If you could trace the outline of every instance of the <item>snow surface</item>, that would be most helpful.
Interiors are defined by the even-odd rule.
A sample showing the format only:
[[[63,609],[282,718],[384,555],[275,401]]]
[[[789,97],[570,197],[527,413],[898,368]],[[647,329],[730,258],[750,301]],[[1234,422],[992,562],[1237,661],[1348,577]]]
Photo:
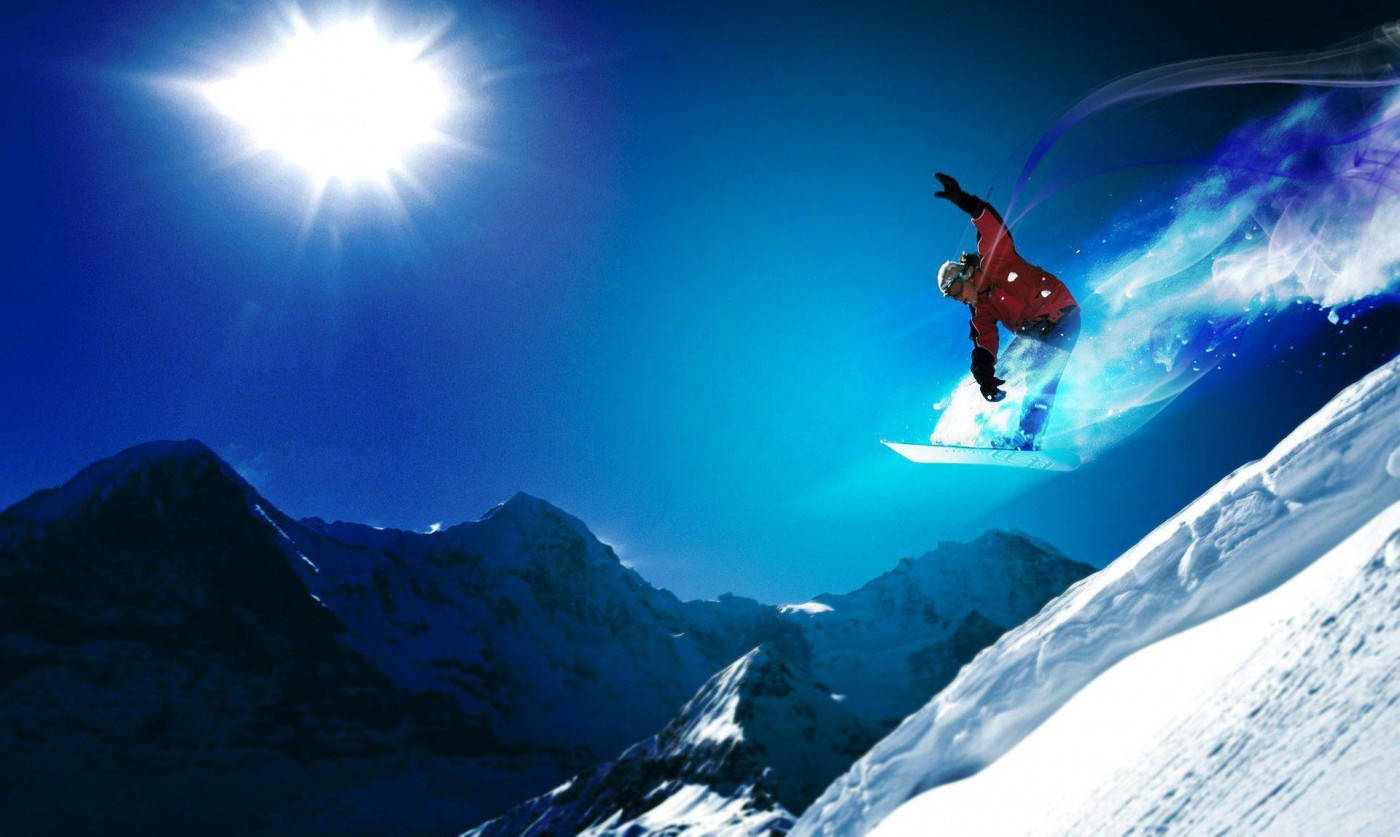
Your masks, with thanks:
[[[680,746],[696,747],[701,745],[743,741],[744,733],[737,716],[740,700],[740,686],[759,650],[755,648],[717,674],[683,710],[683,714],[691,719],[680,732],[679,741]]]
[[[1400,629],[1400,506],[1398,502],[1323,558],[1274,591],[1188,631],[1143,649],[1101,675],[1006,755],[977,775],[929,791],[900,807],[872,832],[880,837],[928,834],[929,822],[952,835],[996,835],[1164,833],[1218,834],[1227,831],[1288,833],[1391,834],[1400,818],[1400,796],[1393,792],[1393,777],[1400,773]]]
[[[801,604],[788,604],[780,606],[780,612],[786,614],[793,613],[816,614],[830,612],[834,609],[830,605],[815,601],[809,601]]]
[[[304,562],[316,573],[320,573],[319,567],[301,551],[295,548],[295,541],[273,520],[259,503],[253,503],[252,507],[256,514],[271,526],[283,540],[293,544],[291,548],[298,558]],[[312,597],[319,602],[323,600],[313,593]]]
[[[793,835],[865,833],[907,800],[929,789],[973,775],[1004,755],[1090,682],[1131,653],[1222,614],[1273,589],[1308,566],[1400,498],[1400,420],[1400,359],[1393,360],[1341,393],[1259,461],[1239,468],[1105,569],[1079,583],[970,662],[951,684],[861,759],[811,806],[794,827]]]
[[[623,837],[700,834],[710,837],[751,837],[781,829],[791,822],[791,815],[780,808],[772,811],[755,811],[751,787],[743,787],[729,797],[716,792],[706,785],[673,783],[657,789],[655,795],[665,801],[629,821],[621,821],[621,811],[606,821],[580,832],[578,837]]]

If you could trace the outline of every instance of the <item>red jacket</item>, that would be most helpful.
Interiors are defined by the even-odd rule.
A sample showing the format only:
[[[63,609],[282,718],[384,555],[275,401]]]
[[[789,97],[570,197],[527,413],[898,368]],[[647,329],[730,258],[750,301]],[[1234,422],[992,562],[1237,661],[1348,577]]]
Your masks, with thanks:
[[[984,348],[996,358],[999,341],[997,322],[1014,332],[1035,321],[1045,319],[1055,323],[1070,308],[1077,304],[1067,287],[1052,274],[1024,260],[1016,251],[1009,231],[996,211],[985,206],[972,220],[978,232],[977,245],[981,260],[977,301],[970,306],[972,312],[970,336],[976,346]]]

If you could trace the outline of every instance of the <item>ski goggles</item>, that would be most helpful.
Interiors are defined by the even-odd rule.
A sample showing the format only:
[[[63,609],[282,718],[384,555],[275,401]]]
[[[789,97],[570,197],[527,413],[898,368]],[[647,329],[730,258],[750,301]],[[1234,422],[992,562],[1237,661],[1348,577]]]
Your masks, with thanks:
[[[962,292],[962,286],[973,278],[974,265],[963,262],[946,262],[939,272],[939,283],[940,291],[946,296],[953,297],[960,296]]]

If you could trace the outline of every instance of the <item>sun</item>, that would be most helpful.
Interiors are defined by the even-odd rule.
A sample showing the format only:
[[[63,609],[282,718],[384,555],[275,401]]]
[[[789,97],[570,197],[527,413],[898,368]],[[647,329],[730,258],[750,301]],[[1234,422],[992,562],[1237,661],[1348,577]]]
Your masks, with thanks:
[[[417,149],[447,140],[438,127],[457,103],[443,72],[425,54],[428,42],[386,38],[370,16],[317,29],[298,16],[290,33],[269,60],[204,85],[203,94],[216,109],[244,130],[254,152],[273,152],[307,172],[319,190],[332,180],[349,184],[369,182],[387,185],[391,172],[406,172],[408,159]]]

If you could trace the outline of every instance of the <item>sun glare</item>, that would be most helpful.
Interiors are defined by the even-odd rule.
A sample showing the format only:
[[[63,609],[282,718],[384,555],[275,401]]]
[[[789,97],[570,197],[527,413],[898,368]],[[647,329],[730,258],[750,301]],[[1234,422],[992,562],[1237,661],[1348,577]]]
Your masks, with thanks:
[[[417,148],[444,140],[437,125],[454,106],[453,95],[440,70],[424,54],[425,42],[390,40],[381,34],[371,17],[318,29],[301,19],[295,20],[293,32],[272,59],[205,86],[204,94],[219,111],[246,130],[255,151],[272,151],[307,171],[320,189],[330,181],[387,183],[390,172],[406,170],[406,158]]]

